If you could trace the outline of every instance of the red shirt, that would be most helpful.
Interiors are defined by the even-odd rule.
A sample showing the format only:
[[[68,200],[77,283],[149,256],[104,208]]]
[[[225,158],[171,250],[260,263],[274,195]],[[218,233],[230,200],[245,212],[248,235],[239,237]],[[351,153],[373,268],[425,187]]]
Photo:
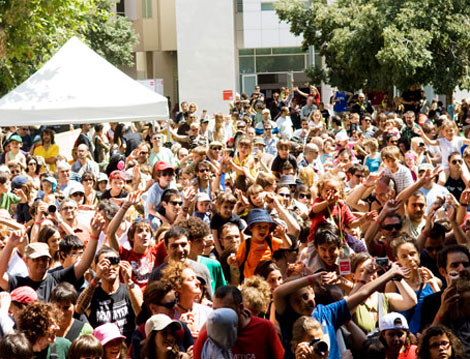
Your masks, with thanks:
[[[309,242],[312,242],[314,238],[315,232],[319,224],[323,223],[327,220],[332,219],[340,230],[344,232],[349,224],[357,219],[352,213],[349,207],[345,204],[338,200],[337,204],[331,205],[323,211],[316,213],[311,212],[312,220],[311,226],[308,239]],[[314,205],[322,202],[325,200],[318,198],[314,201]]]
[[[232,352],[235,358],[277,359],[284,359],[284,349],[273,325],[270,321],[257,317],[251,317],[250,323],[245,327],[238,331],[238,335],[237,340],[232,348]],[[207,339],[207,331],[203,330],[200,334],[193,348],[194,359],[201,359],[201,354],[204,344]]]
[[[143,290],[146,288],[150,275],[153,270],[155,266],[155,262],[157,257],[157,246],[148,249],[145,253],[136,253],[133,249],[129,250],[121,246],[119,252],[121,260],[127,261],[131,264],[132,268],[132,280]]]

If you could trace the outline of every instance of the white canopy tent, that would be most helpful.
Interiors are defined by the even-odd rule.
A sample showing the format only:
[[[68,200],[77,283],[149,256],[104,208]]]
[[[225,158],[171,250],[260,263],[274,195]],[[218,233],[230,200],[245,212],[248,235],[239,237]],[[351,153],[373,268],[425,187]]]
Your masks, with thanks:
[[[167,99],[143,86],[106,61],[78,39],[73,37],[45,64],[27,80],[9,93],[0,99],[0,126],[21,125],[51,125],[77,123],[117,122],[129,121],[165,119],[169,116]]]

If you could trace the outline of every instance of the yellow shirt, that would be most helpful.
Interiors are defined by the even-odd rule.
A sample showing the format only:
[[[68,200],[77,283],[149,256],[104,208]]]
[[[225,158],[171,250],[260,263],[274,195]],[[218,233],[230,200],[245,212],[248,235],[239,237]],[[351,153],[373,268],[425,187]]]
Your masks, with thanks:
[[[59,146],[56,144],[52,144],[46,152],[45,148],[42,145],[35,148],[34,153],[33,151],[34,156],[40,156],[46,159],[55,157],[59,155]],[[55,173],[56,171],[56,165],[54,164],[47,164],[46,162],[46,167],[51,171]]]

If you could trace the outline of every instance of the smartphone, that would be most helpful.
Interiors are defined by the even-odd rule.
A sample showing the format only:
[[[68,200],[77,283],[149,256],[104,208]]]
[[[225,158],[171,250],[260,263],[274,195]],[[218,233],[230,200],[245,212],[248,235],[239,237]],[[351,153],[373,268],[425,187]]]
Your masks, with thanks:
[[[386,257],[377,257],[379,258],[375,258],[375,262],[377,266],[382,267],[388,267],[389,265],[389,259]]]

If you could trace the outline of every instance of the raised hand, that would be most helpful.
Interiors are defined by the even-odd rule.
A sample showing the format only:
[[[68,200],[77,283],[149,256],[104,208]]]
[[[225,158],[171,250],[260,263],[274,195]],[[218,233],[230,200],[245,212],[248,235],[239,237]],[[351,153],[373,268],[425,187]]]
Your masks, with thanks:
[[[96,213],[94,217],[92,219],[90,223],[91,230],[93,238],[98,239],[106,223],[106,221],[101,213]]]
[[[138,190],[130,193],[128,195],[125,202],[127,205],[132,206],[137,204],[140,203],[142,196],[143,192],[142,190]]]
[[[126,284],[132,281],[132,268],[131,264],[127,261],[120,261],[119,265],[120,271],[121,274]]]

